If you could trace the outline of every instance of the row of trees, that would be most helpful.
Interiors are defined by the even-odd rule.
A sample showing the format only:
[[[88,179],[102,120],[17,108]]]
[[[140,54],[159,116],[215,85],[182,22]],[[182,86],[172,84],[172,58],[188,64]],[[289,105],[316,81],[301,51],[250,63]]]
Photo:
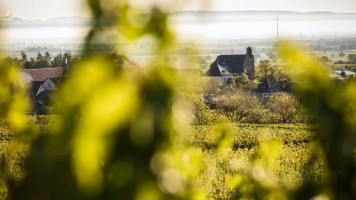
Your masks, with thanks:
[[[284,93],[271,96],[264,98],[266,99],[261,100],[255,95],[249,91],[238,90],[234,94],[228,95],[224,95],[219,98],[217,102],[217,110],[222,114],[228,117],[229,120],[233,122],[263,123],[289,123],[296,122],[300,120],[306,120],[300,118],[301,116],[302,110],[300,105],[296,98],[290,94]]]
[[[205,99],[196,95],[194,101],[194,123],[202,125],[212,123],[227,122],[260,123],[285,123],[306,122],[309,120],[298,100],[291,94],[287,93],[278,94],[261,99],[250,91],[243,89],[236,89],[231,93],[220,95],[217,100],[212,109],[205,105]]]
[[[63,54],[62,52],[58,54],[52,59],[51,53],[47,52],[46,51],[44,55],[42,55],[39,51],[36,58],[30,57],[32,58],[28,59],[28,55],[24,52],[22,51],[20,55],[21,55],[21,59],[17,61],[26,69],[46,68],[55,67],[62,67],[66,69],[70,68],[74,62],[78,59],[77,57],[73,57],[70,51],[68,51]]]
[[[28,55],[22,51],[20,55],[20,58],[7,56],[8,57],[2,57],[1,60],[7,63],[11,63],[15,65],[20,66],[25,69],[51,68],[61,67],[66,70],[71,69],[74,64],[80,60],[77,56],[74,57],[71,53],[71,51],[67,51],[64,53],[61,52],[54,57],[53,58],[49,52],[45,52],[45,54],[38,52],[36,59],[34,57],[28,58]],[[137,67],[137,64],[131,61],[124,55],[113,52],[115,53],[107,54],[107,58],[114,63],[117,67],[121,68],[127,64],[128,66]]]

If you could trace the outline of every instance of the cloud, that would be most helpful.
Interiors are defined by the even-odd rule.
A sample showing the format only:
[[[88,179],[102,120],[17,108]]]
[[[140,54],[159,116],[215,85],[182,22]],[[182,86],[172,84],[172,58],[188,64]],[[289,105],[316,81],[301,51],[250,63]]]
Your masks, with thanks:
[[[17,21],[21,22],[25,24],[28,24],[23,19],[14,13],[12,13],[8,11],[6,13],[0,14],[0,20],[5,21]]]

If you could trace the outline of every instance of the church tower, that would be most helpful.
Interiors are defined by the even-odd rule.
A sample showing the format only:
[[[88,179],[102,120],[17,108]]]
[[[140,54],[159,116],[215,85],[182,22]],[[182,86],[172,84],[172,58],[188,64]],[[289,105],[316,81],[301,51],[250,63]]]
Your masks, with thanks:
[[[254,55],[252,53],[252,48],[250,46],[247,48],[247,52],[245,58],[244,64],[243,64],[245,72],[248,76],[248,77],[250,80],[254,80],[255,78],[255,64]]]

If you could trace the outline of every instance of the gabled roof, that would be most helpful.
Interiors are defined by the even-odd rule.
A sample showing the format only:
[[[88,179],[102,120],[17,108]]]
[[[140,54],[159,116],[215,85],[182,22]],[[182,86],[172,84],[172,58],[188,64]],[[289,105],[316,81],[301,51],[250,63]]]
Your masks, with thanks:
[[[32,91],[35,96],[37,92],[40,87],[44,82],[45,81],[31,81],[31,85],[30,86]]]
[[[217,64],[217,60],[215,60],[210,66],[209,70],[204,74],[207,76],[222,76],[222,75],[219,68]]]
[[[244,63],[246,56],[247,55],[241,54],[237,55],[222,55],[218,56],[216,60],[210,65],[210,69],[207,71],[206,75],[211,76],[229,76],[233,74],[234,73],[241,73],[245,72],[244,67]]]
[[[272,93],[285,92],[285,89],[281,86],[283,85],[272,76],[267,76],[267,78],[260,84],[258,86],[257,92],[260,93]]]
[[[217,59],[218,63],[217,63],[219,66],[224,68],[231,73],[240,73],[244,72],[244,68],[243,66],[245,59],[246,55],[245,54],[241,54],[239,55],[219,55]]]
[[[32,69],[24,69],[23,71],[32,77],[34,81],[44,81],[48,78],[61,77],[63,74],[64,69],[62,67],[58,67],[56,68],[50,68]]]

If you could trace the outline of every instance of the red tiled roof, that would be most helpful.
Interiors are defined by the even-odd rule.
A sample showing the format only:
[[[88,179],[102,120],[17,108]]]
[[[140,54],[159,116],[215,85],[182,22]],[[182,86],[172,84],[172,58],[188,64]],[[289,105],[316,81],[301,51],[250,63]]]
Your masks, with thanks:
[[[64,69],[60,67],[56,67],[58,68],[50,68],[32,69],[24,69],[24,73],[25,72],[29,75],[35,80],[33,81],[44,81],[48,78],[62,77]]]

